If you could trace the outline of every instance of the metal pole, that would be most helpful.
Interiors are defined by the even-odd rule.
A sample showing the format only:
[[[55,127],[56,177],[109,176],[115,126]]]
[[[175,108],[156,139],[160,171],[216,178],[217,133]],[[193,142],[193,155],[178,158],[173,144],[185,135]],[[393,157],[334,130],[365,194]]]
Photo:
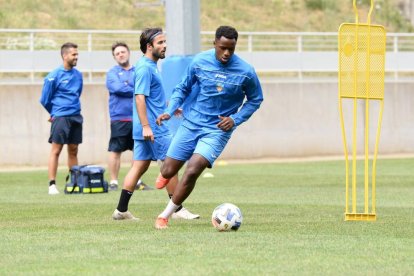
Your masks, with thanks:
[[[90,33],[89,32],[87,37],[88,41],[88,54],[91,61],[92,49],[92,34]],[[90,65],[88,75],[89,83],[92,83],[92,68]]]
[[[249,33],[248,38],[248,51],[249,53],[253,51],[253,42],[252,35],[253,34]]]
[[[31,52],[32,60],[32,69],[30,73],[31,84],[32,83],[34,83],[35,73],[34,67],[34,63],[33,59],[34,59],[33,55],[34,51],[34,33],[32,32],[30,32],[29,43],[29,47]]]
[[[166,15],[167,49],[167,55],[193,55],[200,52],[200,25],[199,21],[200,13],[200,0],[169,0],[165,1],[166,7],[165,11]]]

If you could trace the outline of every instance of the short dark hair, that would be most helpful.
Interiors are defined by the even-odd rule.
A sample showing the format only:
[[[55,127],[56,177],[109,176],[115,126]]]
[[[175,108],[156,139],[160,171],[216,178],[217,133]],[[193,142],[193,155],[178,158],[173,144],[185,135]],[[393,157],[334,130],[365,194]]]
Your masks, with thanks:
[[[63,55],[68,49],[73,48],[77,49],[78,47],[78,45],[74,43],[70,42],[66,42],[68,43],[64,43],[61,47],[61,55],[63,58]]]
[[[226,38],[231,39],[235,39],[237,42],[238,37],[238,33],[236,29],[230,26],[222,26],[218,27],[215,34],[215,38],[218,40],[223,36]]]
[[[120,46],[125,47],[128,51],[129,53],[130,51],[130,50],[128,46],[125,42],[117,41],[111,46],[112,52],[112,54],[114,54],[114,50],[118,47]]]
[[[147,45],[148,43],[152,45],[153,47],[152,43],[155,37],[163,32],[162,28],[155,27],[157,28],[147,28],[143,30],[140,36],[140,47],[141,51],[145,54],[147,49]]]

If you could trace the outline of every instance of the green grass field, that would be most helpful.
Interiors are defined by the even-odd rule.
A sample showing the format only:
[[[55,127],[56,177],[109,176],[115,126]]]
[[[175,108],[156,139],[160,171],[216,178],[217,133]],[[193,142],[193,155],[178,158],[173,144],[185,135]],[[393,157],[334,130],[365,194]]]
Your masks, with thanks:
[[[165,191],[137,191],[131,200],[130,211],[142,220],[138,222],[111,220],[111,214],[118,202],[119,191],[92,195],[66,195],[48,196],[47,191],[47,171],[0,173],[0,204],[1,208],[0,233],[0,275],[214,275],[221,274],[238,275],[414,275],[414,159],[379,159],[377,170],[377,222],[344,222],[344,161],[329,161],[294,163],[254,164],[230,164],[226,166],[216,166],[212,171],[214,178],[200,178],[195,190],[185,204],[191,211],[200,213],[201,219],[194,221],[171,221],[170,228],[164,231],[158,231],[153,228],[154,219],[164,207],[168,200]],[[213,208],[224,202],[230,202],[239,206],[245,217],[239,232],[218,232],[211,226],[210,217]],[[148,183],[152,182],[158,173],[155,165],[143,179]],[[64,171],[60,171],[58,187],[63,190]]]
[[[159,0],[117,0],[115,5],[111,0],[99,0],[91,1],[87,0],[69,1],[45,0],[20,0],[16,1],[0,0],[0,28],[47,29],[85,29],[108,30],[139,30],[151,26],[165,26],[165,6],[139,6],[138,3],[159,3]],[[200,27],[202,31],[214,31],[219,25],[232,25],[240,31],[251,31],[306,32],[336,32],[340,24],[344,22],[355,22],[352,1],[323,0],[200,0]],[[400,10],[402,0],[376,0],[371,23],[385,25],[387,32],[413,32],[413,27]],[[357,5],[361,22],[366,22],[366,17],[370,4],[370,0],[358,0]]]

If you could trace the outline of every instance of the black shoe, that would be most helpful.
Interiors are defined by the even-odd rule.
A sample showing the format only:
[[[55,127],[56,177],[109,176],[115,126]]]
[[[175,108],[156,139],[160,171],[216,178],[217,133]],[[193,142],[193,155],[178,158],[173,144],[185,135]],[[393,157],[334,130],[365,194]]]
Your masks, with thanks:
[[[139,190],[143,191],[148,190],[153,190],[155,189],[147,185],[143,182],[142,182],[138,184],[136,184],[135,189],[135,190]]]

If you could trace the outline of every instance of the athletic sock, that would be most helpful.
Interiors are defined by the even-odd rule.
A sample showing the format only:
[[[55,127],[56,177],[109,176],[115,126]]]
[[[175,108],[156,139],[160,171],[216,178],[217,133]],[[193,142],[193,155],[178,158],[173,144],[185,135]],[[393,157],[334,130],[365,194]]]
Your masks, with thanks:
[[[114,185],[112,184],[118,185],[118,180],[111,180],[110,183],[110,185]]]
[[[171,214],[175,212],[175,210],[180,206],[173,203],[172,200],[170,200],[165,209],[158,217],[164,218],[167,219],[171,216]]]
[[[131,197],[133,194],[134,193],[124,189],[122,189],[119,202],[117,209],[120,212],[126,212],[128,209],[129,201]]]
[[[183,207],[182,204],[180,205],[179,206],[175,211],[176,212],[180,211]],[[172,199],[172,195],[170,194],[169,193],[169,198]]]
[[[49,182],[49,186],[54,185],[56,185],[56,181],[54,180],[50,180]]]

